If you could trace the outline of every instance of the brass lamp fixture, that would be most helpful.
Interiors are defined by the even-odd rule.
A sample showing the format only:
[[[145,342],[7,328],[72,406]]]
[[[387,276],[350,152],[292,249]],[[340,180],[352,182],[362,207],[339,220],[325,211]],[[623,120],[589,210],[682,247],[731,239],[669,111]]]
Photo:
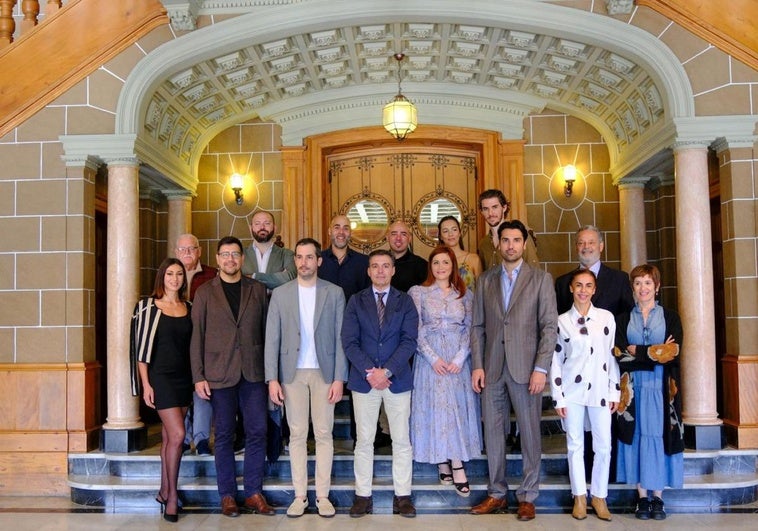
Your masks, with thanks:
[[[237,205],[243,205],[243,199],[242,190],[244,186],[244,179],[242,175],[237,173],[235,173],[230,176],[230,186],[233,191],[235,196],[235,200]]]
[[[405,57],[404,53],[396,53],[393,57],[398,63],[397,75],[398,79],[398,92],[393,101],[384,106],[383,111],[383,127],[399,141],[403,140],[417,128],[417,111],[415,106],[403,95],[401,91],[402,71],[401,64]]]
[[[575,166],[571,165],[568,165],[563,168],[564,188],[564,193],[566,197],[571,197],[573,189],[573,185],[577,178],[577,170]]]

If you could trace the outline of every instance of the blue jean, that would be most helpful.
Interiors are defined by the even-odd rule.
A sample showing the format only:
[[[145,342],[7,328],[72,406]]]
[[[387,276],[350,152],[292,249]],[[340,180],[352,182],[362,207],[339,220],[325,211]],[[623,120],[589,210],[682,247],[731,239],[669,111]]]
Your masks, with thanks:
[[[267,422],[267,406],[268,400],[267,387],[264,382],[253,383],[242,378],[235,386],[222,389],[212,389],[211,400],[214,416],[215,438],[215,460],[218,490],[221,497],[228,496],[236,497],[237,489],[234,450],[234,442],[237,411],[242,410],[243,416],[245,439],[245,446],[243,470],[243,482],[245,498],[262,491],[265,461]]]
[[[189,444],[194,441],[196,447],[201,440],[209,440],[211,431],[212,408],[211,401],[200,398],[195,391],[193,393],[193,403],[192,407],[188,412],[185,418],[185,444]]]

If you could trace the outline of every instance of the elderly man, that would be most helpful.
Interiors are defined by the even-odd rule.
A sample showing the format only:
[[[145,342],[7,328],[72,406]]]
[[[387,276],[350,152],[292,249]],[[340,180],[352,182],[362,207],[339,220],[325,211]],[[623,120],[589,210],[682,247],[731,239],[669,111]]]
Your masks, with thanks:
[[[217,269],[200,263],[202,250],[196,237],[192,234],[182,234],[177,239],[174,250],[175,257],[182,261],[185,268],[189,290],[188,298],[192,300],[198,287],[204,283],[216,277]],[[193,405],[188,411],[185,421],[185,440],[183,446],[185,452],[190,450],[193,441],[197,455],[211,455],[209,443],[211,431],[212,408],[210,402],[199,397],[197,393],[193,393]]]
[[[253,243],[244,251],[245,257],[242,274],[249,276],[264,284],[269,291],[295,278],[296,272],[294,261],[294,253],[288,249],[274,245],[274,236],[276,232],[276,226],[273,214],[267,211],[256,211],[252,217],[250,227]]]

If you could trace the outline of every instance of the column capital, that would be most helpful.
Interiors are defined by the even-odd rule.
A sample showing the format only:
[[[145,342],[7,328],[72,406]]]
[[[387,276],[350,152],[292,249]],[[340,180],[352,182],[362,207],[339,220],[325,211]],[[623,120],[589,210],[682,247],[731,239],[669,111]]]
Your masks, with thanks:
[[[139,166],[139,159],[135,152],[136,134],[115,134],[111,135],[63,135],[58,138],[63,145],[64,151],[62,158],[67,167],[73,167],[84,166],[89,159],[105,164],[129,166]]]
[[[710,145],[718,154],[729,149],[742,148],[752,148],[758,140],[758,136],[752,135],[753,136],[743,138],[727,137],[719,137]]]
[[[644,188],[651,179],[650,177],[644,176],[629,176],[621,179],[617,184],[619,190],[630,189]]]
[[[196,29],[196,21],[199,11],[200,0],[160,0],[166,9],[169,17],[172,28],[176,30],[191,31]]]
[[[178,189],[169,189],[160,191],[170,201],[184,201],[191,202],[195,194],[191,193],[190,191]]]
[[[685,149],[707,148],[720,138],[748,140],[752,138],[754,142],[756,138],[756,126],[758,119],[752,115],[737,115],[733,116],[719,116],[674,118],[674,122],[676,130],[676,135],[672,146],[675,151]]]

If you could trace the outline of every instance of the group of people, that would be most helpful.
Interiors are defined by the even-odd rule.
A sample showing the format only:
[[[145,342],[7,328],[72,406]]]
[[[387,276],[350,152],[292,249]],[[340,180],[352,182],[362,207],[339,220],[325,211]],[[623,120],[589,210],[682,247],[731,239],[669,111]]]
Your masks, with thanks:
[[[473,515],[507,511],[506,450],[511,410],[515,412],[523,455],[523,478],[516,492],[518,520],[533,520],[540,476],[542,395],[548,385],[566,431],[574,518],[586,518],[585,417],[591,427],[591,505],[599,518],[611,520],[605,501],[612,464],[612,442],[618,438],[617,480],[637,484],[640,498],[636,514],[640,518],[664,519],[662,489],[682,486],[682,432],[677,360],[682,328],[677,315],[655,302],[661,278],[655,266],[637,266],[629,278],[599,262],[604,249],[601,231],[586,226],[576,234],[580,267],[556,280],[538,266],[534,238],[520,220],[506,220],[509,205],[499,189],[482,192],[478,206],[489,228],[476,253],[465,252],[459,220],[445,216],[438,223],[439,244],[426,260],[411,252],[411,229],[402,221],[393,222],[386,233],[389,250],[376,249],[367,256],[350,249],[350,219],[339,214],[330,221],[328,249],[309,237],[297,241],[293,251],[274,245],[275,221],[270,212],[256,211],[251,222],[252,243],[246,250],[236,237],[221,238],[216,251],[217,276],[199,264],[200,248],[194,235],[180,236],[174,257],[160,265],[152,295],[138,301],[132,322],[133,392],[158,411],[162,422],[161,487],[156,497],[166,520],[176,522],[180,504],[176,482],[187,431],[183,420],[194,401],[194,444],[199,454],[206,449],[211,427],[197,426],[198,420],[212,417],[201,409],[210,405],[215,433],[214,452],[222,514],[239,516],[234,451],[235,428],[240,422],[244,431],[243,510],[261,514],[275,514],[262,493],[269,405],[285,409],[294,495],[286,515],[298,518],[308,510],[307,440],[310,426],[315,440],[315,509],[321,517],[333,517],[336,511],[329,499],[333,453],[334,406],[349,389],[353,426],[355,495],[349,515],[356,518],[372,512],[374,443],[380,423],[390,433],[392,449],[393,513],[413,518],[412,481],[413,461],[438,465],[439,482],[466,498],[471,491],[464,464],[486,449],[489,476],[488,497],[470,509]]]

